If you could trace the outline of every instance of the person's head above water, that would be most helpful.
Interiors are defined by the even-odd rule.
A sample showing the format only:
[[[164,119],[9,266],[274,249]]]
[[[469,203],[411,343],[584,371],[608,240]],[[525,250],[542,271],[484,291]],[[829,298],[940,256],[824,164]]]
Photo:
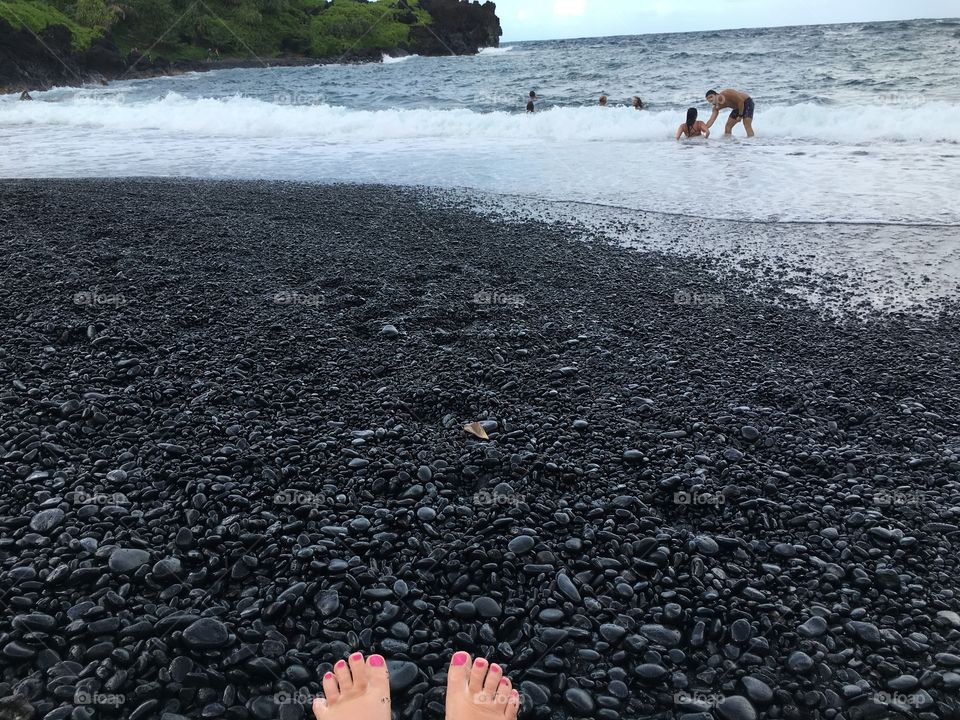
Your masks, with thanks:
[[[696,123],[698,116],[698,110],[694,107],[692,107],[687,110],[686,117],[686,125],[688,134],[692,133],[694,124]]]
[[[641,98],[638,96],[632,96],[632,105],[635,109],[639,110],[643,110],[643,104]]]
[[[599,99],[599,105],[604,106],[608,105],[607,104],[607,99],[606,95],[601,94],[600,98]]]
[[[535,91],[534,90],[530,90],[529,92],[529,96],[531,99],[535,99],[537,96]]]

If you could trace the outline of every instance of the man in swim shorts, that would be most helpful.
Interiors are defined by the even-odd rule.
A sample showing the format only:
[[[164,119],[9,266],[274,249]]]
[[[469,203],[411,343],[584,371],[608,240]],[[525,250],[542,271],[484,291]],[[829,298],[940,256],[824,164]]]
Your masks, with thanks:
[[[732,89],[726,89],[719,93],[714,90],[706,92],[706,98],[713,108],[712,114],[706,124],[708,128],[712,127],[718,116],[721,109],[731,109],[725,128],[725,135],[731,135],[733,127],[742,120],[748,137],[754,137],[752,125],[754,113],[754,101],[748,94]]]

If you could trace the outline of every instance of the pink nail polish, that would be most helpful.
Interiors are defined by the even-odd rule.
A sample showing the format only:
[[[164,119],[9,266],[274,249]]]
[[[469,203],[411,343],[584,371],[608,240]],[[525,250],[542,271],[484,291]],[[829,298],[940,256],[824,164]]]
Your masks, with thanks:
[[[452,665],[457,666],[461,666],[466,664],[467,658],[467,654],[463,652],[455,653],[452,659]]]
[[[350,660],[355,661],[359,661],[363,659],[363,657],[362,653],[357,652],[350,656]]]
[[[509,680],[508,679],[504,677],[505,678],[501,678],[500,682],[500,686],[505,686],[509,684]]]
[[[342,668],[346,666],[346,662],[345,661],[341,659],[340,661],[339,659],[335,665],[336,668]]]
[[[333,673],[328,671],[324,675],[324,679],[332,679],[334,678],[334,674]]]
[[[372,655],[369,659],[369,665],[372,667],[384,667],[384,658],[379,655]]]
[[[490,671],[493,672],[497,673],[502,672],[502,670],[498,664],[494,663],[490,665]]]
[[[485,667],[487,663],[486,663],[485,659],[481,658],[479,658],[475,661],[474,665],[478,667]]]

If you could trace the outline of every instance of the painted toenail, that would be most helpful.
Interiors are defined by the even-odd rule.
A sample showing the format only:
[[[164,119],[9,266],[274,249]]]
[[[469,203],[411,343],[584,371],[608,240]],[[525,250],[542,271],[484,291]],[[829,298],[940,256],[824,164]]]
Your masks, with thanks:
[[[501,686],[505,686],[509,684],[509,680],[508,679],[504,677],[505,678],[501,678],[500,683]]]
[[[333,673],[331,672],[326,672],[324,676],[324,679],[332,679],[335,677]]]
[[[486,663],[485,659],[481,658],[479,658],[474,662],[475,666],[480,667],[485,667]]]
[[[363,657],[362,653],[357,652],[350,656],[350,659],[354,661],[358,661],[363,659]]]
[[[346,666],[346,662],[342,659],[336,662],[335,667],[337,668],[342,668]]]
[[[379,655],[372,655],[369,659],[370,666],[375,667],[384,667],[384,658]]]
[[[490,671],[493,672],[498,673],[502,671],[502,670],[499,665],[498,665],[494,663],[490,667]]]
[[[455,666],[461,666],[466,664],[467,660],[467,653],[463,652],[455,653],[452,659],[452,664]]]

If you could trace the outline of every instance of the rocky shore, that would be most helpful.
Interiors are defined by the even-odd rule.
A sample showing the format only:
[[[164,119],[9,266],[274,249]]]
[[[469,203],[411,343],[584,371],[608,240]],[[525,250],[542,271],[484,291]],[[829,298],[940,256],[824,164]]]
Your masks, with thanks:
[[[24,27],[14,27],[0,17],[0,94],[45,89],[55,86],[105,83],[118,79],[135,79],[232,68],[313,65],[321,64],[381,62],[384,55],[473,55],[483,47],[498,46],[502,30],[492,2],[467,2],[463,0],[421,0],[419,5],[431,15],[432,21],[429,25],[413,25],[409,46],[365,49],[356,48],[330,57],[317,57],[292,54],[237,57],[211,57],[205,60],[171,59],[164,57],[162,48],[147,57],[136,51],[125,53],[120,50],[109,33],[81,51],[72,50],[72,35],[64,25],[50,25],[38,35]]]
[[[500,223],[410,189],[179,181],[0,181],[0,245],[6,262],[0,296],[0,696],[19,696],[36,718],[300,718],[330,664],[354,648],[388,656],[398,718],[441,718],[444,671],[455,648],[499,662],[523,691],[526,718],[941,720],[960,717],[960,320],[955,313],[833,322],[769,290],[747,294],[747,278],[716,280],[706,261],[624,250],[562,224]],[[646,215],[651,232],[683,232]]]

